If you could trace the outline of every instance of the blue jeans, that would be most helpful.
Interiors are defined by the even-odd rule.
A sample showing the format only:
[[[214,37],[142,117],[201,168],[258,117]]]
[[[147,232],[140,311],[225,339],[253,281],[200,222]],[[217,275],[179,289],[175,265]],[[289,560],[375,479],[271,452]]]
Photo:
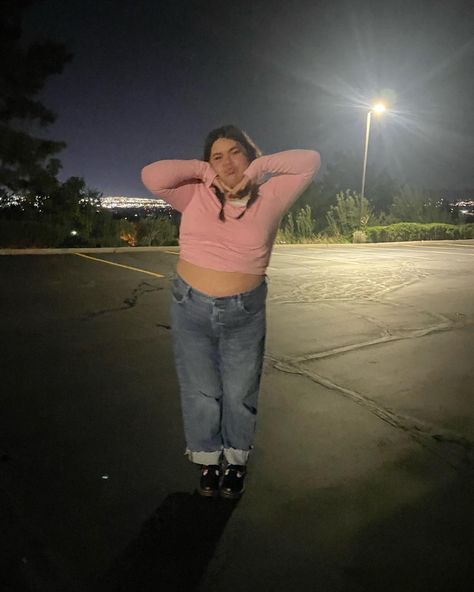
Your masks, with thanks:
[[[186,453],[191,461],[198,464],[219,464],[222,453],[228,464],[246,465],[255,435],[258,398],[263,362],[266,332],[266,308],[267,284],[266,277],[254,290],[224,297],[214,297],[194,289],[176,273],[172,286],[171,321],[176,370],[180,387],[181,404],[186,444]]]

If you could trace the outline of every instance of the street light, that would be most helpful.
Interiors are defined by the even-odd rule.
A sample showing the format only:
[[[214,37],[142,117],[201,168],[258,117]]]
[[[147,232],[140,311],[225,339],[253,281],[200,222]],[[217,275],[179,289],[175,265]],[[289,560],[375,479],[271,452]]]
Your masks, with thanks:
[[[363,169],[362,182],[361,195],[362,199],[364,196],[365,188],[366,170],[367,164],[368,146],[370,129],[371,117],[372,113],[381,114],[386,111],[386,106],[380,102],[373,105],[369,110],[367,114],[366,132],[365,147]]]

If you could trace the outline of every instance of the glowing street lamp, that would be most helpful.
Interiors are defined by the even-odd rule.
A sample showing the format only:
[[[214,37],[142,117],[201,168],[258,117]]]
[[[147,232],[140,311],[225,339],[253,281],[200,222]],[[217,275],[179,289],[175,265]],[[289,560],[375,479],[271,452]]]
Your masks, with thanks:
[[[376,103],[372,108],[373,111],[377,113],[383,113],[385,110],[386,112],[386,106],[382,103]]]
[[[365,145],[364,159],[362,180],[361,197],[364,197],[365,188],[366,170],[367,164],[368,146],[370,130],[371,117],[372,113],[379,115],[386,111],[386,106],[380,102],[373,105],[369,110],[367,114],[366,134]]]

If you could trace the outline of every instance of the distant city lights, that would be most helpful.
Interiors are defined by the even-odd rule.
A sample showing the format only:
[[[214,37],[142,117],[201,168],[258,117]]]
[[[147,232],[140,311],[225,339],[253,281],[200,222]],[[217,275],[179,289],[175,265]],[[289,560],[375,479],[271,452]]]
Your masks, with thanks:
[[[156,213],[165,214],[171,216],[172,206],[165,201],[161,199],[146,197],[110,196],[98,198],[99,204],[99,208],[112,211],[115,216],[129,218],[127,217],[137,218],[143,216],[153,215]],[[474,199],[451,198],[448,203],[451,212],[457,211],[469,221],[474,220]],[[36,208],[41,209],[42,204],[46,198],[38,196],[33,200],[17,195],[11,195],[8,197],[4,197],[0,203],[0,208],[17,207],[24,211],[23,203],[28,201]],[[443,198],[436,201],[436,206],[442,206]],[[83,199],[79,202],[86,203],[88,199]]]
[[[128,197],[124,196],[116,197],[110,196],[100,198],[101,206],[106,209],[115,209],[144,208],[161,209],[171,207],[164,200],[160,199],[136,197]]]

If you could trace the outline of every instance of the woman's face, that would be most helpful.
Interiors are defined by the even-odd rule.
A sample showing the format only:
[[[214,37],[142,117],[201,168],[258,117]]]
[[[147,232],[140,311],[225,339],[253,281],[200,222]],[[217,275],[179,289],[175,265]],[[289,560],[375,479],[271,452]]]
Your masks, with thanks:
[[[250,163],[243,147],[238,141],[226,138],[219,138],[213,144],[211,148],[210,159],[210,164],[219,177],[225,184],[231,188],[238,184],[241,180],[245,171]]]

